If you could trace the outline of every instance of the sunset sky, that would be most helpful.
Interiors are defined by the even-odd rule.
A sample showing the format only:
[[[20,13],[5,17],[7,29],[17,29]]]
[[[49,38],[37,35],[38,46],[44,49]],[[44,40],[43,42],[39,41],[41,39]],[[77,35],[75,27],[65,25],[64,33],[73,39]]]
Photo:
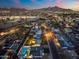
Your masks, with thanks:
[[[43,8],[51,6],[58,6],[62,8],[68,8],[76,10],[79,10],[78,7],[79,9],[79,0],[0,0],[0,7],[13,7],[26,8],[31,8],[29,9],[36,8]]]

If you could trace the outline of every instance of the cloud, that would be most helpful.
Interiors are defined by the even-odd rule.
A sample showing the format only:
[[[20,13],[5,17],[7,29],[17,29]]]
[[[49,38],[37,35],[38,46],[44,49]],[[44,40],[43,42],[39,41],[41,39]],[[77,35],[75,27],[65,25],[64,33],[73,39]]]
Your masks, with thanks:
[[[73,9],[71,8],[75,9],[79,9],[79,0],[56,0],[56,6],[58,6],[64,8],[68,8]]]
[[[26,7],[26,6],[30,8],[32,8],[36,6],[40,6],[40,7],[49,7],[49,6],[53,6],[54,5],[54,6],[56,5],[56,6],[62,7],[62,8],[73,8],[73,9],[79,9],[79,0],[30,0],[30,2],[28,3],[29,0],[9,0],[13,2],[14,7]],[[24,1],[27,2],[25,5],[23,5],[23,2],[20,1]],[[30,5],[28,6],[27,4],[30,4],[31,2],[32,6],[31,6]],[[36,7],[39,8],[39,7]],[[42,2],[44,2],[42,3]],[[41,4],[39,5],[39,4]],[[3,1],[3,0],[2,0]],[[0,1],[1,2],[1,1]],[[40,3],[39,2],[40,2]],[[39,3],[39,4],[38,3]]]
[[[63,0],[56,0],[56,6],[62,7],[66,6],[63,4]]]
[[[73,7],[72,9],[74,10],[78,10],[79,12],[79,1],[77,2],[76,3]]]

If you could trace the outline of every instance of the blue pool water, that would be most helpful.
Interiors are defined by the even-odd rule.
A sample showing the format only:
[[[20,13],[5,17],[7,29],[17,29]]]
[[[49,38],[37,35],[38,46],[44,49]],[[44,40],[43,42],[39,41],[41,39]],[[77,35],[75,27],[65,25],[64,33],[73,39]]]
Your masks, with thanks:
[[[27,54],[28,50],[28,48],[24,47],[23,47],[21,51],[21,56],[25,56]]]

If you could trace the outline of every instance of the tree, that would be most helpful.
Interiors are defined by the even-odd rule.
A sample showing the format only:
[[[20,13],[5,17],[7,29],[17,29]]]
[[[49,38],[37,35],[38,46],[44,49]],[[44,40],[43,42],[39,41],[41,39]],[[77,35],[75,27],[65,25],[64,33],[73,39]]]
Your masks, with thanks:
[[[60,26],[59,22],[53,21],[52,22],[52,26],[56,28],[59,28]]]

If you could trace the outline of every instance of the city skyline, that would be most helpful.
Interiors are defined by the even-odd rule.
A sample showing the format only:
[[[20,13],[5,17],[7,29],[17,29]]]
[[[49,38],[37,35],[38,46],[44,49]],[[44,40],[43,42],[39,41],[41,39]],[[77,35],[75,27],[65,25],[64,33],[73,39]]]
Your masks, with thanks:
[[[75,10],[79,10],[78,6],[79,8],[79,0],[0,0],[0,7],[16,7],[21,8],[34,9],[43,8],[57,6],[63,8],[67,8]]]

